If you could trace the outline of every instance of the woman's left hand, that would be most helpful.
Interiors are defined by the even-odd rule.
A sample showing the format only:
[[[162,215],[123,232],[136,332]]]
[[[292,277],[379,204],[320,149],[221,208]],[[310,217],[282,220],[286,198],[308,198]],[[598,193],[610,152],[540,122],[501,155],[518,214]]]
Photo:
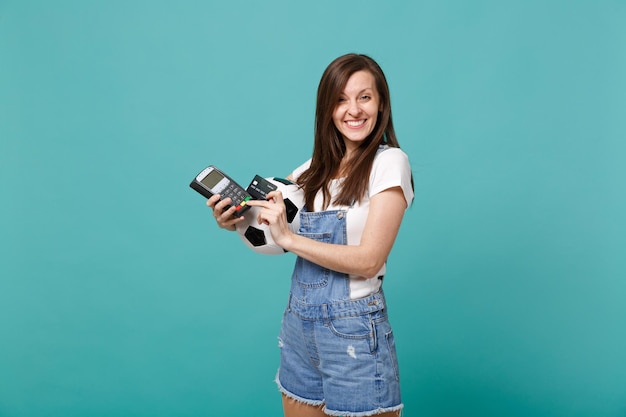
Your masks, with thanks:
[[[288,250],[289,240],[293,234],[289,228],[287,220],[285,202],[284,204],[283,196],[281,191],[276,190],[267,194],[267,200],[251,200],[247,202],[247,205],[260,208],[257,220],[259,224],[265,224],[270,226],[270,232],[275,243],[284,249]]]

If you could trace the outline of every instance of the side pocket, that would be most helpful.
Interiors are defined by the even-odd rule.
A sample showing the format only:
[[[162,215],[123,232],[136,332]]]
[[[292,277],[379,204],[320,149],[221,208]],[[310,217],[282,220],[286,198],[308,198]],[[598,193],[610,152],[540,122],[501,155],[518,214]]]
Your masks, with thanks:
[[[389,331],[389,332],[385,334],[387,345],[389,351],[390,359],[393,365],[393,368],[396,379],[399,381],[399,372],[398,363],[395,344],[395,340],[393,335],[393,331]]]

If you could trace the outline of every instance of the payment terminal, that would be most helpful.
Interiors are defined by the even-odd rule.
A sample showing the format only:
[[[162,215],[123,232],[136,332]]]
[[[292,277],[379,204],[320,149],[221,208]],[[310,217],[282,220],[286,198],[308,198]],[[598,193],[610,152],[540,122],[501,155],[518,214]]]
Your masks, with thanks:
[[[216,167],[211,165],[200,172],[193,180],[190,184],[190,187],[208,199],[215,194],[220,194],[220,201],[230,197],[232,202],[236,209],[234,216],[239,217],[249,209],[247,202],[253,198],[248,192],[237,183]],[[230,204],[226,209],[231,208]]]

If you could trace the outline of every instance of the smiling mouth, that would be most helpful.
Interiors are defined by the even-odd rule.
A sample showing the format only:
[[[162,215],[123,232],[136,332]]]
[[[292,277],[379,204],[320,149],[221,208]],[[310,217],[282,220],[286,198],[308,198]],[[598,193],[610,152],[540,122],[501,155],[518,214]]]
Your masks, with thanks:
[[[346,121],[346,124],[350,127],[359,127],[363,125],[366,121],[366,119],[361,119],[363,120],[352,120]]]

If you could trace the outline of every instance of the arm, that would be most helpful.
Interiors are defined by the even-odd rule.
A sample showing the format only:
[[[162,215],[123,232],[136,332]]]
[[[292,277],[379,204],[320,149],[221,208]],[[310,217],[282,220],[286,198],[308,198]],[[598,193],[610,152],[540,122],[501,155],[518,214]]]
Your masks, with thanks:
[[[287,250],[312,262],[335,271],[362,276],[368,278],[373,276],[381,269],[391,250],[399,229],[407,203],[400,187],[391,187],[371,197],[368,216],[360,243],[356,245],[342,245],[323,243],[292,233],[288,228],[285,216],[281,192],[274,192],[267,195],[274,201],[253,201],[251,205],[259,206],[265,208],[259,215],[259,222],[269,224],[273,239],[280,246]]]

